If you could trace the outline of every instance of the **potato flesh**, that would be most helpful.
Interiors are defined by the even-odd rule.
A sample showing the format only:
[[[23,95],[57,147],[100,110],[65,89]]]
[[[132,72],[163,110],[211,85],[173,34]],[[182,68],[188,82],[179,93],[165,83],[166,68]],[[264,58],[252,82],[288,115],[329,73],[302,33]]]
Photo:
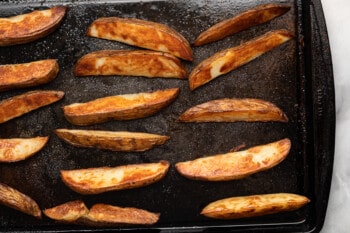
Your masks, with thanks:
[[[38,205],[33,199],[28,196],[9,186],[5,184],[1,183],[0,184],[0,204],[2,204],[9,207],[24,213],[35,217],[39,219],[41,219],[41,211]]]
[[[63,108],[66,119],[72,124],[81,125],[87,125],[105,122],[111,120],[128,120],[141,118],[153,115],[154,114],[174,101],[180,91],[177,87],[172,89],[160,90],[150,93],[142,93],[111,96],[101,98],[84,103],[77,103],[66,106]]]
[[[130,51],[118,50],[103,50],[88,54],[79,59],[74,70],[74,74],[77,76],[106,75],[116,75],[137,76],[141,76],[151,78],[155,77],[170,78],[178,78],[182,79],[186,78],[186,72],[185,67],[181,64],[180,60],[173,56],[165,53],[145,50]]]
[[[94,21],[90,26],[87,32],[88,36],[118,41],[131,45],[148,49],[169,53],[184,60],[193,61],[193,56],[191,47],[187,40],[180,34],[173,29],[163,24],[143,20],[130,18],[108,17],[110,18],[100,18]]]
[[[229,19],[227,19],[216,24],[209,28],[198,36],[194,43],[194,46],[199,46],[217,41],[229,36],[257,25],[262,24],[284,14],[290,10],[290,6],[281,5],[277,4],[264,4],[266,5],[261,5],[254,8],[241,13]]]
[[[15,89],[40,85],[49,82],[55,78],[59,70],[59,67],[57,61],[53,59],[47,59],[49,60],[44,60],[27,63],[18,64],[0,65],[0,91],[3,91]]]
[[[232,219],[252,217],[265,215],[288,211],[293,211],[300,208],[310,202],[308,198],[301,195],[294,194],[288,193],[277,193],[275,194],[267,194],[247,196],[236,197],[228,198],[220,200],[213,202],[208,205],[202,210],[201,214],[211,218],[222,219]]]
[[[116,167],[109,167],[93,168],[73,170],[62,170],[61,175],[63,182],[69,187],[75,191],[82,194],[95,194],[108,191],[135,188],[144,186],[160,180],[165,176],[170,166],[167,161],[161,161],[157,163],[137,164],[127,165]]]
[[[193,69],[189,76],[189,85],[191,90],[193,90],[216,78],[233,70],[255,59],[256,58],[291,39],[293,37],[291,33],[286,30],[274,30],[276,31],[271,31],[261,36],[237,46],[232,48],[226,49],[217,53],[203,61]]]
[[[56,206],[52,208],[46,209],[43,211],[46,216],[52,219],[64,222],[74,222],[76,221],[83,216],[88,214],[89,210],[88,209],[82,201],[78,200],[77,201],[73,201],[69,202]]]
[[[275,166],[285,159],[289,152],[290,151],[291,143],[289,139],[282,139],[282,140],[263,145],[253,147],[246,150],[210,156],[201,158],[191,161],[177,163],[175,166],[178,172],[182,175],[190,179],[213,181],[223,181],[239,179],[243,178],[255,173],[266,170]]]
[[[74,146],[87,147],[93,147],[115,151],[143,151],[148,150],[152,148],[157,145],[160,145],[166,142],[170,138],[167,136],[145,133],[133,132],[118,131],[120,132],[105,131],[91,130],[78,130],[58,129],[54,132],[62,139]]]
[[[48,137],[36,137],[34,138],[22,138],[4,139],[0,139],[0,162],[14,162],[18,161],[23,160],[33,155],[39,151],[44,147],[48,140]]]
[[[113,206],[104,204],[95,204],[90,210],[86,218],[85,222],[90,225],[95,226],[101,226],[112,225],[116,226],[121,225],[132,225],[136,224],[141,225],[151,225],[155,223],[159,220],[159,214],[154,213],[144,210],[130,207],[126,207],[122,208],[117,206]]]
[[[61,222],[85,225],[96,226],[117,226],[137,224],[140,225],[150,225],[156,223],[159,219],[159,214],[140,209],[129,207],[122,208],[122,207],[115,206],[103,204],[96,204],[92,206],[90,210],[88,209],[82,201],[78,200],[65,203],[49,209],[44,210],[44,214],[50,218]]]
[[[283,111],[273,104],[269,102],[257,99],[219,99],[217,100],[213,100],[193,107],[187,110],[180,116],[179,120],[185,122],[229,122],[246,121],[250,122],[255,121],[273,121],[288,122],[288,118]]]
[[[62,6],[58,6],[47,10],[34,11],[30,13],[14,16],[7,18],[0,18],[0,46],[4,46],[27,43],[36,40],[45,36],[54,31],[58,27],[60,23],[63,19],[65,15],[67,8]]]
[[[57,91],[32,91],[7,99],[0,102],[0,124],[20,116],[29,112],[48,105],[58,101],[63,98],[65,92]]]

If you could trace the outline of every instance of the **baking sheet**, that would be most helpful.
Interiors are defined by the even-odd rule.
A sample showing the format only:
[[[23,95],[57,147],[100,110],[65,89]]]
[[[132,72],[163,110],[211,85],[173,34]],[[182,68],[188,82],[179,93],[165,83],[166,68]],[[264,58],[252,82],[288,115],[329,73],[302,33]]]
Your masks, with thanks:
[[[71,200],[82,199],[89,206],[96,203],[135,207],[161,213],[160,221],[153,226],[117,228],[118,230],[141,229],[201,231],[229,229],[233,231],[295,232],[318,231],[322,225],[327,204],[333,158],[334,134],[334,92],[330,56],[325,28],[322,22],[322,10],[318,2],[282,0],[273,2],[290,5],[292,9],[288,13],[268,23],[244,31],[216,43],[194,48],[195,62],[183,62],[189,71],[201,61],[216,52],[234,46],[275,29],[287,29],[296,35],[295,39],[284,44],[242,67],[218,78],[190,93],[187,80],[165,79],[150,79],[139,77],[74,77],[72,72],[75,62],[86,53],[103,49],[138,49],[124,44],[85,36],[86,29],[94,19],[108,16],[131,17],[168,24],[191,42],[207,27],[250,8],[271,1],[189,1],[179,0],[175,1],[68,1],[62,2],[48,1],[44,2],[24,1],[1,3],[0,18],[57,5],[66,5],[70,8],[60,28],[45,38],[28,44],[0,48],[0,64],[20,63],[49,58],[59,59],[60,71],[56,79],[44,86],[0,93],[0,98],[5,99],[29,90],[50,89],[65,91],[65,97],[61,101],[0,125],[0,138],[44,136],[49,135],[51,140],[42,151],[28,160],[11,164],[0,164],[0,181],[9,185],[32,197],[43,210]],[[234,147],[245,143],[247,148],[281,139],[287,137],[292,140],[292,149],[287,159],[274,168],[240,180],[214,183],[188,180],[176,173],[174,163],[214,154],[225,153]],[[66,121],[63,115],[62,106],[76,102],[84,102],[104,96],[151,91],[179,86],[181,92],[176,101],[156,115],[147,118],[129,121],[116,121],[85,127],[73,126]],[[166,177],[159,182],[142,188],[85,196],[73,192],[63,184],[60,178],[60,170],[150,162],[155,162],[164,159],[172,164]],[[285,111],[289,119],[289,123],[181,123],[177,121],[178,116],[191,106],[211,100],[225,97],[234,98],[260,98],[274,103]],[[199,213],[206,204],[219,199],[234,196],[279,192],[297,193],[310,197],[311,203],[298,211],[248,219],[221,221],[203,217]],[[108,152],[96,149],[75,148],[58,139],[52,131],[57,128],[67,128],[138,131],[168,135],[172,138],[165,144],[146,152],[136,153]],[[86,231],[94,228],[59,224],[46,218],[39,220],[0,205],[0,231]]]

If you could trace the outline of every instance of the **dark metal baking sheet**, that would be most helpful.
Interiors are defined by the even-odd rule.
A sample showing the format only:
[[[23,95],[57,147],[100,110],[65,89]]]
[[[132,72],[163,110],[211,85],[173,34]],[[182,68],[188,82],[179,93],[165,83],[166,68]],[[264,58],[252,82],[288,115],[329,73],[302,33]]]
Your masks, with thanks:
[[[331,179],[333,160],[335,122],[333,77],[328,40],[321,5],[318,0],[279,0],[274,3],[289,4],[292,8],[288,13],[270,22],[239,33],[216,43],[194,49],[195,62],[184,62],[189,71],[202,60],[219,50],[234,46],[273,29],[287,29],[295,34],[295,39],[277,48],[244,66],[190,93],[187,81],[172,79],[149,79],[138,77],[94,77],[76,78],[71,71],[78,58],[89,52],[102,49],[136,49],[121,43],[86,37],[85,32],[89,24],[95,19],[105,16],[133,17],[167,24],[177,30],[192,42],[199,33],[210,25],[232,16],[246,9],[272,1],[266,0],[230,1],[201,0],[197,1],[176,0],[168,1],[12,1],[0,3],[0,18],[58,5],[68,5],[70,10],[60,28],[45,38],[28,44],[0,48],[0,64],[20,63],[49,58],[57,58],[61,68],[58,77],[50,83],[40,87],[0,93],[0,100],[31,90],[40,89],[63,90],[66,94],[62,101],[0,125],[0,138],[43,136],[50,135],[50,141],[42,151],[28,160],[11,164],[0,164],[0,181],[9,185],[27,194],[37,201],[42,210],[71,200],[82,199],[90,206],[96,203],[104,203],[121,206],[131,206],[161,213],[160,221],[153,226],[96,229],[82,226],[63,225],[45,218],[38,220],[6,207],[0,206],[0,231],[16,232],[29,231],[60,232],[134,230],[170,231],[291,232],[318,232],[322,227],[326,210]],[[207,155],[223,153],[244,142],[248,147],[281,139],[289,136],[292,142],[292,150],[286,160],[276,167],[241,180],[215,183],[194,181],[181,177],[174,169],[174,163]],[[119,122],[115,121],[87,127],[76,127],[65,121],[61,107],[74,102],[83,102],[102,96],[149,91],[179,86],[181,92],[177,100],[171,105],[154,116],[143,119]],[[157,161],[162,159],[168,160],[172,165],[166,177],[159,182],[143,188],[86,196],[73,192],[62,183],[59,173],[60,169],[71,169]],[[290,119],[289,123],[222,123],[188,124],[177,122],[177,117],[189,107],[210,100],[224,97],[259,98],[273,102],[284,110]],[[224,221],[205,218],[198,213],[208,202],[232,196],[271,193],[288,192],[306,195],[311,199],[311,203],[297,211],[254,218]],[[171,140],[164,145],[143,153],[122,153],[72,147],[59,140],[53,133],[54,128],[70,128],[140,131],[170,135]]]

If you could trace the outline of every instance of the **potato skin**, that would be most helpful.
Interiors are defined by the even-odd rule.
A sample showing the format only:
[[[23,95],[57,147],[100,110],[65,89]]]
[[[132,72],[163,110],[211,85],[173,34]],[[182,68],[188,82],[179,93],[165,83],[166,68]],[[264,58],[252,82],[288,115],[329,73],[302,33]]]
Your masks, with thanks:
[[[260,121],[265,122],[269,121],[273,121],[288,122],[288,119],[285,113],[279,108],[273,104],[269,102],[263,100],[257,99],[227,99],[221,99],[209,101],[205,103],[194,106],[184,112],[179,118],[180,121],[185,122],[226,122],[249,121],[247,122]]]
[[[159,77],[160,78],[174,78],[185,79],[187,75],[186,68],[182,65],[180,60],[169,54],[161,52],[142,50],[132,50],[128,51],[124,50],[102,50],[87,54],[78,60],[74,69],[74,75],[79,76],[106,75],[142,76],[149,78]]]
[[[15,16],[7,18],[0,18],[0,46],[5,46],[28,43],[36,40],[46,36],[55,30],[59,26],[63,19],[66,13],[67,7],[62,6],[58,6],[45,10],[37,10],[30,13]]]
[[[148,185],[156,182],[162,179],[166,174],[170,166],[169,162],[163,160],[157,163],[134,164],[115,167],[106,167],[71,170],[62,170],[61,175],[62,181],[71,189],[81,194],[97,194],[109,191],[136,188]]]
[[[189,161],[177,163],[175,166],[178,172],[182,175],[190,179],[196,180],[215,181],[225,181],[245,178],[246,177],[252,174],[272,168],[284,160],[287,156],[290,150],[291,144],[290,140],[286,138],[278,141],[263,145],[256,146],[243,151],[232,152],[224,154],[209,156]]]
[[[45,146],[48,141],[49,137],[36,137],[34,138],[20,138],[4,139],[0,139],[0,162],[15,162],[19,161],[24,160],[32,156],[38,152]]]
[[[88,125],[106,122],[112,120],[129,120],[147,117],[156,113],[168,105],[175,100],[179,93],[179,88],[160,90],[150,93],[142,93],[123,95],[112,96],[101,98],[84,103],[76,103],[63,107],[64,115],[69,122],[75,125]]]
[[[188,61],[193,61],[193,55],[191,47],[188,41],[179,33],[173,29],[163,24],[132,18],[104,17],[106,18],[100,18],[94,21],[90,26],[87,31],[88,36],[118,41],[135,46],[157,51],[169,53],[175,56]]]
[[[297,210],[305,205],[311,201],[307,197],[300,195],[288,193],[277,193],[275,194],[266,194],[246,196],[235,197],[227,198],[213,202],[204,207],[201,214],[207,217],[218,219],[233,219],[253,217],[260,216],[282,212],[291,211]]]
[[[237,15],[233,17],[220,22],[214,25],[203,32],[199,35],[193,44],[195,46],[200,46],[220,40],[226,37],[260,24],[262,24],[284,14],[290,10],[290,6],[277,4],[264,4],[248,10]]]
[[[0,204],[2,204],[9,207],[24,213],[35,217],[39,219],[41,219],[41,211],[38,205],[33,199],[28,196],[9,186],[5,184],[1,183],[0,184]]]
[[[189,86],[191,90],[193,90],[224,74],[228,73],[237,68],[244,65],[276,47],[289,40],[294,37],[289,31],[285,30],[274,30],[267,33],[263,35],[246,42],[238,46],[226,49],[221,51],[206,59],[196,66],[192,71],[189,76]]]
[[[15,64],[1,65],[0,68],[0,91],[5,91],[9,90],[36,86],[44,84],[49,82],[53,80],[57,75],[59,71],[59,67],[57,61],[53,59],[46,59],[48,60],[43,60],[26,63],[19,64]]]
[[[20,116],[29,112],[48,105],[58,101],[63,98],[65,92],[48,90],[49,91],[32,91],[6,99],[0,102],[0,124]]]
[[[130,152],[134,151],[139,152],[148,150],[154,147],[154,146],[163,144],[170,138],[167,136],[145,133],[134,132],[116,131],[109,131],[87,130],[79,130],[59,129],[55,130],[56,135],[68,143],[75,146],[81,147],[96,148],[114,151],[119,151]]]

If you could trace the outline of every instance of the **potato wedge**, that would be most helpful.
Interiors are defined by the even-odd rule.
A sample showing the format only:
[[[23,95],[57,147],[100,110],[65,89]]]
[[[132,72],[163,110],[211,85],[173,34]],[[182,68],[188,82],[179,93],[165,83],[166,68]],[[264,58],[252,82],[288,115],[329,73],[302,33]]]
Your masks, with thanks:
[[[224,199],[213,202],[204,207],[200,214],[208,217],[218,219],[234,219],[252,217],[265,215],[289,211],[293,211],[299,209],[311,201],[307,197],[300,195],[288,193],[277,193],[275,194],[266,194],[246,196],[234,197]]]
[[[48,59],[46,60],[42,60],[28,63],[16,64],[0,65],[0,91],[3,91],[28,87],[38,86],[49,82],[53,80],[58,74],[59,68],[57,61],[53,59]]]
[[[106,167],[71,170],[61,170],[61,178],[66,185],[73,190],[81,194],[96,194],[116,190],[136,188],[148,185],[157,182],[165,176],[170,166],[169,162],[165,161],[161,161],[157,163],[134,164],[115,167]]]
[[[20,138],[4,139],[0,139],[0,162],[14,162],[23,160],[28,158],[32,156],[38,152],[45,146],[48,141],[49,137],[36,137],[34,138]]]
[[[250,122],[257,121],[273,121],[288,122],[288,118],[282,110],[273,104],[269,102],[263,100],[255,99],[229,99],[224,99],[214,100],[195,106],[185,111],[179,118],[180,121],[185,122],[229,122],[246,121]]]
[[[75,125],[89,125],[114,120],[128,120],[142,118],[150,116],[156,113],[168,105],[175,100],[179,93],[179,88],[174,88],[172,89],[159,90],[151,93],[142,93],[111,96],[97,99],[84,103],[76,103],[69,105],[63,107],[65,118],[71,123]]]
[[[203,61],[193,69],[189,76],[189,85],[191,90],[193,90],[216,78],[233,70],[251,61],[265,53],[282,44],[294,37],[289,31],[285,30],[274,30],[276,31],[271,31],[259,37],[253,39],[238,46],[223,50],[206,59]]]
[[[122,42],[131,45],[148,49],[169,53],[184,60],[193,61],[193,55],[191,47],[188,41],[179,33],[166,25],[149,21],[131,18],[107,17],[109,18],[99,18],[92,23],[88,29],[87,34],[89,36]]]
[[[71,201],[51,208],[43,210],[43,213],[48,217],[54,220],[67,223],[74,223],[78,222],[81,217],[85,216],[89,213],[89,209],[86,206],[83,201],[79,200],[75,200],[77,201]]]
[[[33,199],[28,196],[9,186],[5,184],[1,183],[0,184],[0,204],[1,204],[19,211],[24,213],[35,217],[39,219],[41,219],[41,211],[38,205]]]
[[[123,50],[103,50],[90,53],[84,56],[78,60],[73,73],[77,76],[108,75],[140,76],[151,78],[155,77],[168,78],[174,78],[185,79],[187,74],[185,67],[182,65],[180,60],[169,54],[161,52],[142,50],[127,51]]]
[[[63,6],[58,6],[45,10],[37,10],[30,13],[14,16],[6,18],[0,18],[0,46],[7,46],[11,45],[28,43],[46,36],[55,30],[59,26],[63,19],[66,13],[67,8]]]
[[[103,204],[94,204],[91,208],[87,216],[85,216],[81,219],[83,223],[92,226],[100,227],[107,226],[114,226],[137,225],[151,225],[156,223],[159,219],[160,214],[151,212],[137,208],[127,207],[122,208],[122,207],[115,206]]]
[[[90,211],[81,200],[64,203],[60,205],[43,211],[46,216],[57,221],[61,222],[74,224],[87,225],[96,227],[111,226],[138,225],[150,225],[156,223],[159,219],[159,214],[140,209],[129,207],[124,208],[105,204],[96,204],[92,206]]]
[[[246,177],[252,174],[272,168],[284,160],[290,151],[291,143],[289,139],[282,139],[282,140],[263,145],[256,146],[243,151],[232,152],[224,154],[215,155],[201,158],[192,161],[180,162],[175,165],[178,172],[182,175],[190,179],[198,180],[217,181],[225,181],[239,179]]]
[[[248,10],[237,15],[233,17],[220,22],[214,25],[203,32],[198,36],[193,45],[195,46],[199,46],[203,45],[217,41],[254,26],[265,23],[275,18],[284,14],[289,11],[291,7],[289,6],[277,4],[264,4]]]
[[[58,101],[63,98],[65,92],[57,91],[31,91],[26,93],[4,100],[0,102],[0,123],[3,123],[12,119],[23,115],[29,112],[48,105]]]
[[[170,138],[167,136],[153,134],[137,132],[117,131],[118,132],[112,131],[86,130],[79,130],[59,129],[55,130],[56,135],[68,143],[75,146],[82,147],[86,147],[104,149],[114,151],[122,151],[126,152],[137,151],[135,152],[145,151],[150,149],[157,145],[163,144]]]

